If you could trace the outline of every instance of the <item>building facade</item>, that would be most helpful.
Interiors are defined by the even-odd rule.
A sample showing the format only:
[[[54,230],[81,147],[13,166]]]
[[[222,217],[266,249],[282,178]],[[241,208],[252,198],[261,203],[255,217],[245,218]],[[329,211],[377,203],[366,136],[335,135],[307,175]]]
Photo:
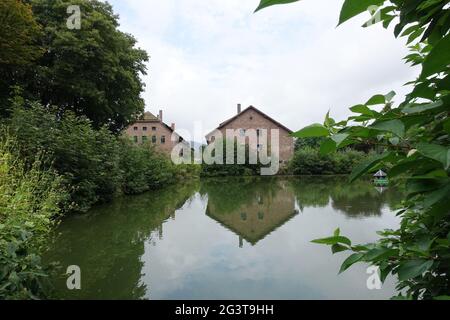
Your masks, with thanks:
[[[170,155],[175,146],[183,142],[188,149],[190,144],[175,132],[175,124],[173,123],[169,126],[163,122],[163,111],[160,111],[158,116],[153,115],[151,112],[145,112],[141,119],[137,121],[125,130],[125,135],[129,137],[134,142],[137,144],[151,143],[157,150]]]
[[[265,146],[269,150],[271,149],[270,142],[272,141],[271,130],[277,129],[279,133],[279,159],[281,164],[285,164],[293,157],[294,151],[294,139],[291,135],[292,131],[283,125],[253,106],[251,106],[242,111],[240,103],[237,108],[237,113],[235,116],[220,124],[218,128],[206,136],[206,139],[209,144],[215,141],[219,137],[223,137],[225,140],[227,130],[234,130],[241,135],[245,135],[246,131],[251,129],[256,131],[258,137],[259,137],[263,129],[267,132],[267,137],[266,142],[260,142],[258,138],[257,148],[262,150]],[[267,146],[261,145],[264,143],[270,144]]]

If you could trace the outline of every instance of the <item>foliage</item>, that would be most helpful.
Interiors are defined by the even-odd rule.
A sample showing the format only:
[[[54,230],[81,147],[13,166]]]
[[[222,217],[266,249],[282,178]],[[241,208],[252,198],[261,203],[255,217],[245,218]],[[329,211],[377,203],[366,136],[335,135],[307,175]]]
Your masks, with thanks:
[[[307,148],[319,148],[324,139],[319,137],[310,137],[306,138],[300,138],[296,139],[295,144],[295,151],[296,151]]]
[[[373,96],[367,103],[350,108],[356,115],[338,123],[327,116],[324,124],[315,124],[313,134],[310,126],[294,134],[299,137],[316,135],[327,138],[322,145],[322,152],[327,153],[363,141],[381,147],[382,151],[356,168],[351,177],[351,181],[384,166],[390,166],[389,178],[402,177],[406,184],[407,195],[398,214],[401,218],[400,228],[396,230],[386,230],[380,233],[381,238],[378,242],[365,245],[354,245],[337,230],[332,237],[314,241],[318,243],[331,245],[334,252],[349,250],[355,252],[342,264],[342,272],[355,263],[363,261],[379,267],[383,282],[390,273],[398,277],[398,289],[406,294],[406,298],[419,299],[445,298],[450,293],[450,204],[448,200],[450,193],[449,169],[450,165],[450,121],[449,117],[450,101],[449,63],[450,59],[450,11],[447,0],[435,0],[415,1],[411,0],[371,1],[346,0],[342,9],[340,23],[366,10],[369,5],[381,5],[370,21],[376,22],[376,16],[386,29],[395,18],[400,18],[394,29],[395,36],[407,37],[412,53],[405,58],[410,64],[423,66],[421,75],[411,83],[414,89],[396,108],[393,103],[394,93]],[[381,112],[374,110],[375,105],[384,106]]]
[[[8,65],[25,65],[30,63],[41,55],[42,53],[35,43],[36,39],[40,32],[40,28],[33,16],[32,11],[30,6],[18,0],[2,0],[0,3],[0,24],[2,27],[0,30],[0,66],[4,67]]]
[[[321,175],[344,174],[349,174],[355,166],[362,162],[367,157],[366,153],[350,150],[341,151],[333,154],[321,155],[319,148],[307,148],[309,147],[296,151],[293,158],[290,162],[288,168],[288,172],[295,175]]]
[[[37,44],[37,40],[40,34],[40,27],[35,20],[32,13],[31,7],[18,0],[2,0],[0,3],[0,72],[2,76],[0,80],[0,104],[3,106],[0,109],[0,117],[5,117],[9,114],[8,100],[17,88],[13,87],[18,85],[17,78],[20,73],[44,53]]]
[[[188,175],[188,171],[179,169],[166,156],[159,154],[148,145],[135,145],[124,139],[116,137],[105,127],[96,130],[86,117],[78,117],[71,112],[60,113],[55,110],[50,110],[36,103],[32,103],[28,106],[17,105],[14,109],[11,118],[5,123],[20,142],[18,149],[19,156],[30,164],[37,153],[44,152],[49,159],[48,166],[58,172],[61,176],[70,193],[70,198],[62,205],[66,211],[85,212],[95,204],[109,201],[119,193],[135,194],[162,187]]]
[[[65,201],[66,193],[61,180],[53,171],[49,171],[42,168],[42,157],[38,156],[29,169],[15,156],[14,150],[17,144],[8,136],[6,131],[2,131],[0,143],[0,274],[0,299],[33,299],[41,297],[47,274],[47,268],[42,265],[39,254],[46,237],[54,223],[53,219],[60,214],[59,202]]]
[[[220,151],[220,146],[222,146],[222,156],[221,160],[222,164],[218,163],[210,164],[203,162],[201,169],[200,175],[203,177],[235,176],[246,176],[259,175],[262,165],[259,160],[259,157],[256,164],[250,164],[250,156],[248,143],[243,150],[245,153],[244,159],[246,164],[238,164],[239,161],[238,156],[240,149],[236,140],[233,141],[229,140],[217,140],[213,143],[216,147],[216,151]],[[229,145],[233,145],[232,149],[234,154],[233,160],[233,164],[227,164],[227,146],[231,146]],[[213,152],[213,157],[215,157],[215,152]]]
[[[51,167],[57,171],[63,178],[65,183],[70,189],[70,201],[64,205],[66,210],[83,212],[88,210],[94,203],[109,201],[119,189],[120,185],[121,175],[119,164],[119,147],[114,136],[104,127],[98,130],[93,129],[90,121],[84,117],[79,117],[68,111],[62,116],[55,112],[50,112],[38,104],[32,103],[28,109],[21,106],[15,107],[12,115],[8,122],[11,133],[15,135],[20,143],[20,156],[24,159],[32,160],[35,154],[43,151],[52,158]]]
[[[133,37],[118,30],[118,16],[114,15],[111,5],[97,0],[30,0],[34,17],[41,26],[42,32],[38,39],[38,45],[44,49],[44,55],[24,70],[17,70],[13,73],[5,75],[6,88],[12,91],[11,86],[20,86],[23,90],[26,99],[39,101],[45,106],[53,105],[58,107],[60,112],[70,110],[79,116],[86,116],[91,120],[95,128],[100,128],[104,125],[117,134],[144,111],[144,101],[140,96],[144,85],[139,75],[147,73],[145,63],[148,59],[146,52],[135,47],[136,41]],[[71,30],[66,26],[69,15],[66,10],[73,5],[79,5],[81,10],[81,30]],[[18,36],[15,30],[11,35]]]
[[[121,140],[122,150],[120,158],[120,166],[124,174],[123,179],[122,189],[125,194],[138,194],[149,190],[158,188],[175,181],[176,175],[176,166],[165,156],[154,151],[151,145],[147,145],[135,146],[132,142],[125,140]]]

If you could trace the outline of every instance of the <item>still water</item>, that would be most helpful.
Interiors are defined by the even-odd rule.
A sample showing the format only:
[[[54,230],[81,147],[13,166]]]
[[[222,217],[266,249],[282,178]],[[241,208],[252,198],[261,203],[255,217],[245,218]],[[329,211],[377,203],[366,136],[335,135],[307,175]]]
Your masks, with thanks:
[[[345,273],[338,276],[339,266],[348,254],[343,253],[332,256],[329,247],[310,243],[314,239],[329,236],[338,227],[356,243],[365,243],[376,239],[378,230],[397,227],[400,220],[392,213],[401,196],[393,189],[378,189],[368,182],[347,183],[346,178],[335,177],[329,178],[310,177],[306,178],[232,178],[194,182],[139,196],[121,198],[110,204],[98,207],[85,215],[69,217],[62,222],[46,256],[46,261],[58,261],[64,270],[70,265],[80,265],[82,289],[78,291],[67,291],[65,279],[55,277],[54,282],[58,298],[75,299],[389,299],[395,292],[393,279],[389,279],[380,290],[367,290],[367,266],[357,265]]]

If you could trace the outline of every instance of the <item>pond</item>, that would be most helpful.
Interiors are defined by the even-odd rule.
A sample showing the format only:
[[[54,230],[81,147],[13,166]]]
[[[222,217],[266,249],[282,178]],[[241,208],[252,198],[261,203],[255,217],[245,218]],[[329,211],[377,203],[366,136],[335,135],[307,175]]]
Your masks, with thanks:
[[[329,247],[310,243],[314,239],[329,236],[338,227],[356,243],[365,243],[377,239],[376,231],[399,226],[399,220],[393,212],[402,196],[396,190],[375,188],[370,182],[361,181],[348,185],[346,177],[306,177],[302,178],[233,178],[204,180],[185,184],[138,196],[119,198],[110,204],[97,207],[87,214],[67,218],[59,226],[45,258],[47,262],[58,261],[64,270],[72,264],[81,267],[81,290],[68,291],[65,277],[57,277],[53,280],[58,298],[71,299],[389,299],[395,292],[394,280],[389,278],[380,290],[368,290],[367,285],[367,266],[358,265],[338,276],[340,265],[349,253],[332,254]]]

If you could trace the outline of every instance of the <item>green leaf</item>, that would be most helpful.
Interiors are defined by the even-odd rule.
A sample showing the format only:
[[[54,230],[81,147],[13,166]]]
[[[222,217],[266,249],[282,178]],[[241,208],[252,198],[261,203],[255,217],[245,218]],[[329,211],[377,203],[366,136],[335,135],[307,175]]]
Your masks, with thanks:
[[[339,236],[332,236],[334,237],[330,237],[321,239],[313,240],[312,243],[330,245],[341,244],[345,244],[349,246],[351,246],[351,242],[347,237]]]
[[[384,104],[386,103],[385,96],[383,95],[375,95],[369,99],[366,103],[366,105],[375,105]]]
[[[396,96],[396,92],[394,91],[389,92],[386,96],[385,94],[385,100],[387,103],[392,101],[392,99]]]
[[[418,143],[417,148],[418,152],[422,154],[424,156],[435,160],[441,162],[446,170],[450,167],[450,149],[440,145],[424,143]]]
[[[367,11],[370,6],[374,5],[378,5],[378,6],[384,3],[384,0],[346,0],[343,5],[342,9],[341,10],[339,21],[339,25],[359,14],[365,11]]]
[[[432,298],[437,301],[448,301],[450,300],[450,296],[440,296]]]
[[[433,74],[444,71],[444,69],[448,67],[450,63],[450,34],[447,34],[444,38],[439,41],[425,59],[423,63],[423,69],[420,77],[425,78]]]
[[[410,114],[419,113],[438,108],[442,107],[444,105],[443,101],[439,100],[437,101],[432,103],[426,104],[415,104],[407,105],[401,110],[405,113]]]
[[[357,106],[353,106],[350,110],[356,113],[357,113],[369,116],[373,116],[377,113],[376,112],[372,110],[368,107],[365,105],[355,105]]]
[[[386,248],[380,247],[382,248],[375,248],[370,250],[365,254],[364,259],[366,261],[373,261],[382,260],[389,257],[394,256],[398,254],[398,250]]]
[[[344,141],[349,137],[349,134],[343,133],[341,134],[336,134],[331,137],[331,138],[336,144],[336,145],[338,149]]]
[[[418,259],[416,260],[412,260],[401,264],[397,270],[397,273],[400,281],[405,281],[416,277],[421,275],[427,271],[432,267],[433,263],[433,261],[429,260]]]
[[[324,137],[329,136],[329,132],[327,128],[321,124],[314,124],[300,130],[300,131],[293,133],[293,136],[299,138],[320,137]]]
[[[385,131],[393,133],[399,137],[403,137],[405,133],[405,126],[402,121],[401,121],[397,119],[393,120],[376,122],[372,125],[369,127],[380,131]]]
[[[349,250],[349,248],[340,244],[334,244],[336,245],[332,245],[332,253],[334,254],[345,251]]]
[[[258,7],[255,11],[256,12],[257,12],[267,7],[275,5],[284,4],[300,1],[298,0],[261,0],[261,1]]]
[[[374,156],[368,159],[356,167],[355,167],[350,176],[350,181],[352,182],[354,181],[361,176],[366,173],[373,167],[391,155],[391,154],[392,153],[388,152],[386,153],[382,153],[384,154]]]
[[[364,254],[362,253],[357,253],[353,254],[346,259],[341,266],[339,273],[340,274],[347,270],[349,268],[354,264],[360,261],[361,261],[364,256]]]
[[[336,142],[335,142],[331,139],[327,139],[321,143],[320,150],[320,154],[322,155],[326,155],[337,150]]]

